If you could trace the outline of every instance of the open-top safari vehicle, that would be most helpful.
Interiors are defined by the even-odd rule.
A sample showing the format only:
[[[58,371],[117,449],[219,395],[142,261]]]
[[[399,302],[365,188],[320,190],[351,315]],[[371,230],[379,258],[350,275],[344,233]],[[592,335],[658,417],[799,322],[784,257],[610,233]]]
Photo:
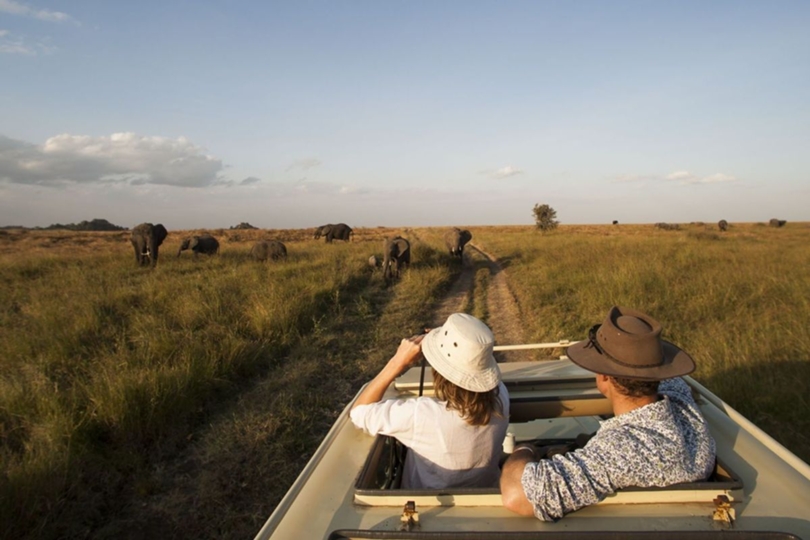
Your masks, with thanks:
[[[660,488],[623,489],[596,505],[571,513],[554,523],[518,516],[503,507],[498,489],[402,490],[398,486],[404,449],[388,437],[370,437],[351,425],[348,404],[309,462],[256,537],[260,539],[474,539],[611,539],[632,538],[679,539],[810,539],[810,467],[693,379],[686,377],[717,443],[717,464],[709,480]],[[577,437],[597,431],[600,420],[612,413],[608,403],[597,390],[594,375],[563,357],[557,360],[501,363],[500,367],[511,398],[510,431],[516,442],[531,440],[547,446],[573,446]],[[423,380],[417,367],[403,374],[387,391],[386,398],[407,398],[432,394],[432,384]],[[563,348],[566,342],[544,344],[496,347],[495,351],[520,348]],[[507,436],[506,451],[513,441]]]

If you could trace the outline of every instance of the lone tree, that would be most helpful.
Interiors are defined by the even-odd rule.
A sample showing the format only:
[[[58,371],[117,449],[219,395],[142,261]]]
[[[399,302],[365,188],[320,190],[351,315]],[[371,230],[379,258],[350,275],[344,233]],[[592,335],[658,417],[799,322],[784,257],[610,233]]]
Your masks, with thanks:
[[[544,232],[546,232],[554,229],[558,226],[558,222],[556,219],[556,211],[547,204],[540,205],[536,204],[533,209],[533,212],[537,228]]]

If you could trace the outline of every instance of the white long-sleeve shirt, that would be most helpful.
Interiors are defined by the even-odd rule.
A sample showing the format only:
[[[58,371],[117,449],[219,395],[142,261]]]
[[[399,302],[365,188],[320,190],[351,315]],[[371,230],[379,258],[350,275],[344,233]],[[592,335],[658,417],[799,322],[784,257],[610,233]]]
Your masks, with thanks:
[[[504,438],[508,427],[509,397],[506,387],[499,383],[499,396],[503,409],[500,416],[493,414],[489,423],[484,426],[472,426],[465,421],[457,411],[446,409],[446,402],[430,397],[388,400],[355,407],[351,412],[351,418],[354,425],[372,435],[380,434],[393,436],[409,448],[405,460],[402,487],[416,489],[441,489],[453,487],[497,487],[500,472],[498,466]]]

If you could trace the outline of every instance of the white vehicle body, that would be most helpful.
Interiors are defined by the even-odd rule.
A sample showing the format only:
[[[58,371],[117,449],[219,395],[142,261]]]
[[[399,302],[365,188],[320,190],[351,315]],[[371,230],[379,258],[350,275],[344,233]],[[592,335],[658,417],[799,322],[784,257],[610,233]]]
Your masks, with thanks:
[[[257,540],[298,538],[339,540],[347,538],[428,539],[627,538],[728,538],[810,539],[810,467],[694,380],[686,376],[717,443],[718,467],[712,481],[661,488],[620,490],[598,504],[572,513],[553,523],[516,515],[503,507],[498,489],[426,490],[381,489],[373,485],[382,468],[383,438],[372,437],[355,428],[348,417],[349,403],[309,462],[256,537]],[[602,415],[611,414],[609,404],[596,389],[594,376],[563,357],[556,361],[500,363],[511,401],[510,430],[518,441],[533,439],[571,439],[582,433],[596,432]],[[410,398],[418,395],[420,369],[414,368],[405,373],[388,389],[385,398]],[[426,381],[424,395],[432,394],[432,385]],[[410,501],[416,513],[402,512]],[[559,343],[528,347],[561,347]]]

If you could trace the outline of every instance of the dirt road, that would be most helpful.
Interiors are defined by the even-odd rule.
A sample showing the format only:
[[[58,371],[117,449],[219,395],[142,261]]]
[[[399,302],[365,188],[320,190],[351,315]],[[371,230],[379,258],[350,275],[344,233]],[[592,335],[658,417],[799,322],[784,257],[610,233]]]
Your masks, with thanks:
[[[488,272],[488,279],[483,280],[487,285],[483,295],[486,299],[486,313],[485,322],[490,326],[496,339],[496,344],[505,345],[524,343],[519,308],[509,288],[507,274],[498,261],[492,256],[473,244],[468,244],[463,255],[461,273],[435,311],[432,324],[439,327],[450,314],[457,312],[467,312],[476,283],[475,274],[483,270]],[[517,361],[526,359],[526,353],[509,351],[495,353],[499,362]]]

